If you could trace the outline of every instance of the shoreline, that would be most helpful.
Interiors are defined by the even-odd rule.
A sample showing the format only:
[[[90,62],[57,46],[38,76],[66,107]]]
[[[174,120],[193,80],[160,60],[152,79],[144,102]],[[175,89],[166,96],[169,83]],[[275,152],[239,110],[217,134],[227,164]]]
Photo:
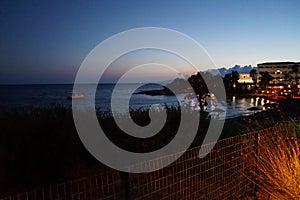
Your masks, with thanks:
[[[300,108],[300,107],[296,105],[299,104],[300,100],[286,99],[288,100],[283,100],[278,102],[278,107],[259,112],[246,116],[242,116],[231,118],[227,118],[225,123],[230,123],[235,124],[241,127],[246,131],[242,132],[247,132],[259,129],[268,127],[280,122],[285,121],[289,121],[293,119],[299,120]]]
[[[173,92],[170,90],[166,88],[165,89],[155,90],[150,90],[142,91],[134,93],[135,94],[143,94],[151,96],[175,96]],[[269,96],[264,94],[259,94],[247,92],[233,93],[228,93],[227,91],[226,95],[228,99],[229,98],[233,96],[242,98],[259,97],[267,98]],[[175,91],[181,94],[189,93],[193,92],[191,90],[187,89],[185,90],[181,90]]]
[[[167,88],[163,88],[165,89],[153,90],[149,90],[137,92],[133,93],[135,94],[143,94],[151,96],[175,96],[175,95],[172,91]],[[178,90],[174,92],[181,94],[189,93],[193,92],[189,89],[184,89],[186,90]]]

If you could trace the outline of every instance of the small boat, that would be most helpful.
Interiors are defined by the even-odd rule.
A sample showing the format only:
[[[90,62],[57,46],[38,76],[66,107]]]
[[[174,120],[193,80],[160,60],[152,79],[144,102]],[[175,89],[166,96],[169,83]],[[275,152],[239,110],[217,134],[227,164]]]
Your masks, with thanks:
[[[68,101],[69,100],[76,99],[80,99],[84,98],[84,95],[76,92],[77,93],[72,93],[71,95],[67,96]]]
[[[280,96],[276,94],[277,95],[271,96],[270,96],[267,98],[275,101],[284,100],[288,98],[284,96]]]

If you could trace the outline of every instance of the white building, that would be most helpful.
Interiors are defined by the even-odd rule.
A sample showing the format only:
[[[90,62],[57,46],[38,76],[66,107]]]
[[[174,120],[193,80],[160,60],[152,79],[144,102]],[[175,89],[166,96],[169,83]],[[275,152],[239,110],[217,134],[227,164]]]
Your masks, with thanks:
[[[270,62],[268,63],[262,63],[257,65],[258,67],[258,82],[260,81],[261,77],[260,71],[261,72],[268,72],[273,78],[273,79],[269,84],[277,85],[280,84],[286,84],[294,82],[297,84],[299,80],[295,80],[295,79],[297,76],[296,74],[292,73],[292,70],[293,66],[298,65],[298,67],[300,67],[300,63],[298,62]]]
[[[254,82],[251,76],[249,75],[251,74],[239,74],[239,78],[238,83],[240,83],[253,84]]]
[[[287,95],[290,93],[300,94],[300,62],[271,62],[267,63],[261,63],[257,65],[258,67],[258,84],[261,80],[261,72],[268,72],[273,78],[273,80],[269,82],[268,86],[265,88],[261,88],[261,92],[263,93],[270,94],[278,94]]]

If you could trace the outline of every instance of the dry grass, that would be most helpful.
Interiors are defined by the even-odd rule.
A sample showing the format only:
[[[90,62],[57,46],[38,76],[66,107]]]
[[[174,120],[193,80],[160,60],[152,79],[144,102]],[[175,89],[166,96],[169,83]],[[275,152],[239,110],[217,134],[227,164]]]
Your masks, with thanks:
[[[295,199],[300,199],[300,162],[299,155],[300,157],[299,140],[293,130],[288,134],[278,134],[280,131],[268,131],[258,138],[258,148],[250,153],[251,156],[247,156],[247,160],[251,162],[254,167],[250,174],[249,179],[255,183],[258,187],[257,198],[260,199],[280,200]]]

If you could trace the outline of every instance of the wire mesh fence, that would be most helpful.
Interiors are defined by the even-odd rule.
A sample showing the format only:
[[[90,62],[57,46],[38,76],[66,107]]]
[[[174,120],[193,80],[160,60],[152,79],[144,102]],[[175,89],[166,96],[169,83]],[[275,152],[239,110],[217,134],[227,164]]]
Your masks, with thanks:
[[[245,151],[245,147],[244,143],[247,142],[248,144],[246,148],[254,150],[257,133],[255,133],[229,138],[215,143],[206,144],[201,147],[205,150],[210,150],[212,145],[215,145],[212,151],[205,157],[200,160],[199,155],[200,147],[194,148],[187,151],[183,156],[170,166],[154,172],[145,174],[131,174],[129,179],[132,199],[239,199],[252,193],[254,185],[240,172],[247,173],[250,167],[241,157]],[[160,158],[145,164],[152,165],[158,165],[164,161],[160,160],[165,158]],[[146,167],[144,163],[139,167]]]
[[[122,180],[119,173],[112,170],[107,172],[96,175],[92,177],[87,177],[47,187],[7,197],[0,199],[3,200],[64,200],[95,199],[124,199],[124,192]]]
[[[254,166],[248,163],[246,157],[251,156],[253,151],[259,151],[259,144],[264,140],[269,139],[263,135],[271,130],[275,134],[287,134],[295,130],[291,122],[286,123],[282,123],[270,128],[221,140],[217,142],[202,145],[202,152],[211,151],[203,158],[199,159],[199,153],[200,147],[193,148],[187,151],[176,161],[170,165],[162,169],[150,173],[136,174],[132,173],[126,174],[113,170],[106,171],[97,175],[63,183],[3,198],[0,200],[65,200],[69,199],[73,200],[86,199],[123,199],[127,200],[132,199],[141,200],[152,199],[198,199],[202,200],[215,199],[242,199],[251,196],[255,193],[255,185],[249,178],[251,170],[255,170]],[[162,165],[166,160],[172,158],[175,154],[131,166],[130,169],[157,166]],[[210,150],[214,144],[214,149]]]

